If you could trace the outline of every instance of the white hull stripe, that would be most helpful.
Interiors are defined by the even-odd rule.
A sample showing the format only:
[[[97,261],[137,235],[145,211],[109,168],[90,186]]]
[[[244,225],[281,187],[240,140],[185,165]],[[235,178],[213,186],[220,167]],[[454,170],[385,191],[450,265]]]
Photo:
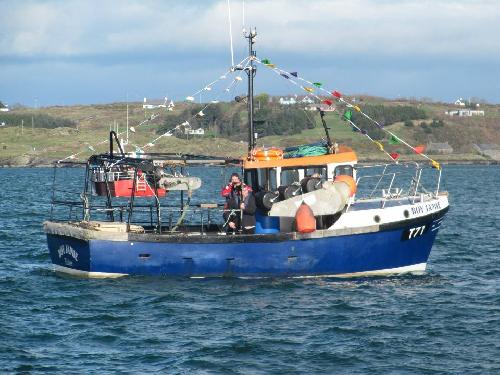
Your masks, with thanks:
[[[92,272],[79,270],[66,267],[58,265],[54,265],[54,271],[57,272],[66,273],[72,275],[81,277],[96,278],[116,278],[126,276],[129,274],[117,273],[94,272]]]
[[[384,276],[409,273],[420,274],[426,271],[426,262],[413,265],[387,269],[358,272],[353,273],[337,274],[330,275],[328,274],[323,275],[299,276],[293,276],[292,278],[302,279],[311,278],[348,278],[353,277],[376,276]],[[91,272],[79,270],[57,265],[53,265],[56,272],[62,272],[76,276],[92,278],[116,278],[126,276],[128,274],[118,273]],[[260,278],[267,278],[265,277],[240,277],[245,279]],[[203,276],[193,276],[192,279],[203,279]]]

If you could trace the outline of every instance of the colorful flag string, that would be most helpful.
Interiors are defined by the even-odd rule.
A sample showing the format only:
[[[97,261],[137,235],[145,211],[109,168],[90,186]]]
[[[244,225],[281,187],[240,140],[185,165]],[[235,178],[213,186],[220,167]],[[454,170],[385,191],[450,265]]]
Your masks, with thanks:
[[[323,101],[319,96],[311,92],[311,88],[302,85],[290,78],[292,76],[310,86],[314,86],[319,90],[325,93],[326,95],[335,97],[338,101],[346,106],[346,107],[351,108],[358,112],[367,119],[374,124],[380,129],[388,134],[392,140],[397,140],[409,148],[416,153],[429,160],[434,168],[440,169],[440,164],[422,152],[419,152],[418,146],[414,147],[384,127],[374,119],[367,114],[357,105],[353,104],[346,100],[340,92],[336,90],[332,91],[326,90],[320,82],[313,82],[299,76],[297,72],[291,72],[278,68],[273,63],[272,66],[264,64],[266,66],[301,89],[308,92],[320,101]],[[368,136],[367,132],[361,129],[353,123],[351,119],[346,119],[353,127],[369,138],[372,142],[376,142]],[[393,161],[397,162],[396,159],[384,150],[383,150]],[[256,62],[262,63],[260,59],[255,59]]]

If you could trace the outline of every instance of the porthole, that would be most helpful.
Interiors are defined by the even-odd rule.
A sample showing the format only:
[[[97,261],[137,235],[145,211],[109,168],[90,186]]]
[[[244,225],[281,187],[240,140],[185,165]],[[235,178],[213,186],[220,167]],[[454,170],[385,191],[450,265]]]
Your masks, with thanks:
[[[377,223],[378,223],[382,220],[381,219],[379,215],[375,215],[374,217],[374,221]]]
[[[403,213],[405,218],[408,218],[410,215],[408,210],[404,210],[404,212]]]

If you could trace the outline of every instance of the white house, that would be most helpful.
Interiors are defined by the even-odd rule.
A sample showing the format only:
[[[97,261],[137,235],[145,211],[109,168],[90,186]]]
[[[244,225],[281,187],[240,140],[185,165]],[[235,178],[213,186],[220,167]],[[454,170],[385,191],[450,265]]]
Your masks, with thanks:
[[[445,112],[446,115],[451,116],[467,117],[478,116],[484,116],[485,114],[484,110],[461,109],[460,109],[458,110],[450,110]]]
[[[204,135],[205,133],[204,129],[202,128],[195,129],[185,128],[185,134],[188,135]]]
[[[10,109],[9,110],[8,105],[4,104],[2,104],[4,105],[0,107],[0,112],[8,112]]]
[[[456,100],[454,104],[457,106],[465,107],[463,106],[465,106],[465,102],[464,102],[463,98],[460,98]]]
[[[162,108],[166,108],[167,106],[167,97],[165,97],[163,101],[159,100],[152,100],[148,102],[146,97],[145,96],[143,103],[143,109],[149,109]]]
[[[280,97],[279,102],[282,105],[293,105],[297,103],[296,99],[292,97],[288,98],[286,98]]]

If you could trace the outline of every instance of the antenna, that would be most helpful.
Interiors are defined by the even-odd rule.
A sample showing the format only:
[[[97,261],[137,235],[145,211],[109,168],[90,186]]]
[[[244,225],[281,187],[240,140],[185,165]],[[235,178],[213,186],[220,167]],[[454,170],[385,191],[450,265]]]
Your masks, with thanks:
[[[229,33],[230,41],[231,59],[231,66],[234,66],[234,56],[233,43],[232,32],[231,15],[230,4],[230,0],[227,0],[228,13],[229,25]]]
[[[129,138],[129,107],[128,96],[128,92],[127,95],[127,108],[126,125],[126,143],[128,146]]]
[[[250,31],[243,34],[246,39],[248,39],[249,57],[250,64],[246,68],[240,67],[236,67],[235,70],[243,70],[247,73],[248,79],[248,93],[247,97],[248,111],[248,144],[249,158],[251,152],[255,146],[254,119],[254,113],[253,90],[254,92],[253,84],[254,78],[256,74],[256,68],[253,63],[257,53],[253,49],[253,44],[255,43],[255,39],[257,35],[257,32],[255,28],[250,28]]]

